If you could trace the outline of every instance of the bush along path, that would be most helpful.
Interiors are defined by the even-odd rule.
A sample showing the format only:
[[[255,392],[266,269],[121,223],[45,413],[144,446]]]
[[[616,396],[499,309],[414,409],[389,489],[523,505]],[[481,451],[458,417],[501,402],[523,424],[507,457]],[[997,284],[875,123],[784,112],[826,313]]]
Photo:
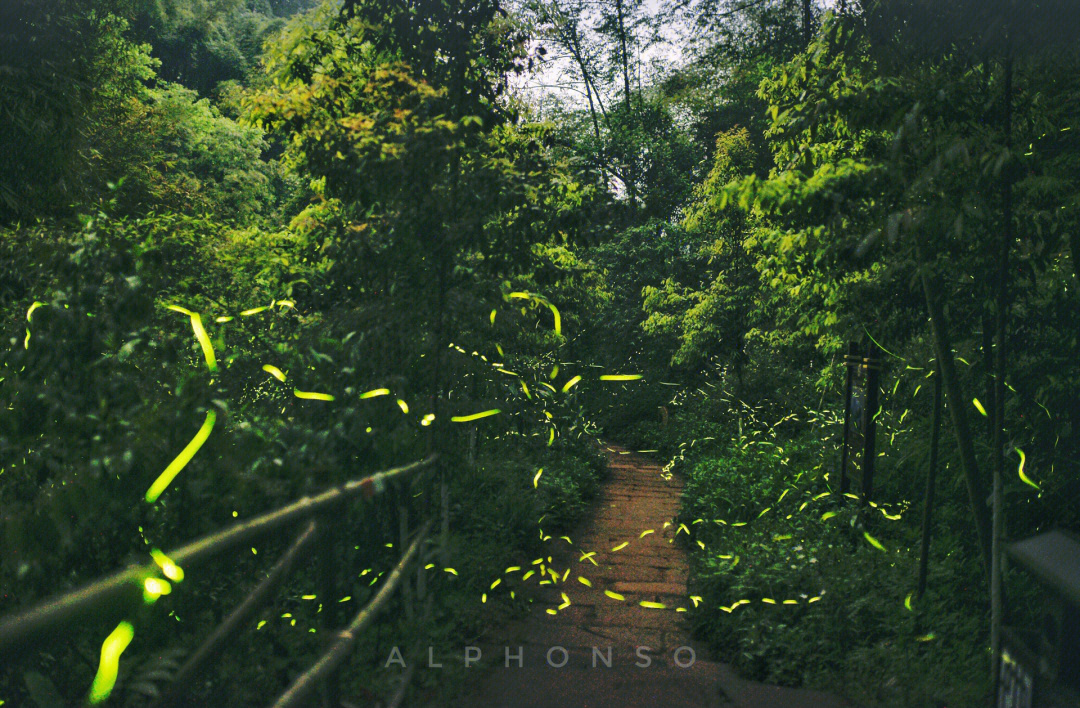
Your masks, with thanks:
[[[480,658],[469,664],[479,674],[458,706],[513,706],[523,708],[685,707],[736,706],[747,708],[831,708],[845,705],[840,699],[818,692],[769,686],[739,679],[727,665],[710,660],[704,647],[692,640],[686,616],[696,601],[687,591],[688,556],[675,537],[680,533],[676,521],[683,482],[643,455],[607,444],[611,474],[600,490],[597,511],[572,538],[551,539],[551,554],[519,570],[535,578],[546,573],[543,587],[533,586],[533,611],[525,619],[494,630],[478,647],[464,651]]]

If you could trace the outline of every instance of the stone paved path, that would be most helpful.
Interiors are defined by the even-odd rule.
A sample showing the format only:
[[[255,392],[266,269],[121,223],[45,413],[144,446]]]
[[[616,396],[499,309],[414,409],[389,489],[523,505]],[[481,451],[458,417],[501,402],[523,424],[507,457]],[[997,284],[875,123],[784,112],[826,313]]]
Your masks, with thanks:
[[[740,680],[727,665],[710,661],[704,647],[692,641],[683,614],[673,608],[692,606],[687,593],[688,561],[686,551],[673,541],[678,528],[673,524],[663,528],[678,512],[683,484],[677,477],[665,481],[659,465],[643,456],[609,444],[611,476],[602,487],[595,515],[572,537],[573,547],[553,538],[552,566],[560,572],[571,569],[566,582],[545,586],[535,596],[534,609],[526,619],[492,632],[489,643],[481,647],[487,674],[479,667],[475,690],[458,704],[463,707],[564,708],[709,708],[717,705],[738,708],[779,708],[783,706],[814,708],[838,708],[844,704],[826,694],[766,686]],[[545,611],[563,603],[564,592],[572,604],[552,616]],[[640,601],[662,602],[667,609],[641,608]],[[580,559],[583,552],[593,552],[596,564]],[[624,602],[605,596],[605,589],[624,596]],[[591,588],[577,581],[578,574],[590,580]],[[605,666],[610,646],[611,667]],[[521,647],[521,662],[513,656]],[[506,667],[507,646],[512,657]],[[629,544],[617,551],[611,550],[625,542]]]

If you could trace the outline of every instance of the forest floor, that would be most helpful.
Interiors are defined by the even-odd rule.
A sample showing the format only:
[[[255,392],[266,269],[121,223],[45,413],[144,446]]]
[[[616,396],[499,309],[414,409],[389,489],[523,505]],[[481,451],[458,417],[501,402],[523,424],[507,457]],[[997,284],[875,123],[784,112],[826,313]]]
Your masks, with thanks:
[[[693,606],[687,591],[688,552],[675,540],[682,482],[676,475],[665,480],[661,466],[642,455],[608,444],[610,476],[601,487],[595,512],[572,537],[573,546],[558,541],[551,565],[556,568],[572,568],[566,581],[540,588],[529,617],[491,630],[480,647],[483,658],[475,670],[483,672],[457,705],[527,708],[626,708],[731,706],[741,708],[839,708],[846,705],[841,699],[820,692],[769,686],[740,679],[728,665],[710,660],[707,648],[692,640],[685,614],[673,608]],[[572,604],[553,615],[544,610],[564,604],[563,592]],[[643,601],[663,603],[667,609],[648,609],[639,605]],[[605,595],[605,590],[624,596],[623,602]],[[595,566],[583,554],[594,551]],[[610,646],[611,667],[606,666]],[[580,574],[591,586],[576,579]]]

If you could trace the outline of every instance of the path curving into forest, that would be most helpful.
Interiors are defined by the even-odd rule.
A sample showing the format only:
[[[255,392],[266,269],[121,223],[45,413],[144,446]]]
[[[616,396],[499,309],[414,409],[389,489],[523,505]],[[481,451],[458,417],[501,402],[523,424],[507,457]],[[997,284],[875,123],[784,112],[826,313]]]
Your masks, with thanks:
[[[687,592],[688,554],[675,540],[678,525],[671,523],[678,512],[683,484],[677,475],[665,478],[661,466],[643,455],[607,444],[611,474],[601,488],[595,512],[572,537],[573,547],[559,542],[552,566],[571,569],[567,581],[543,587],[528,618],[493,631],[481,648],[484,659],[472,691],[456,705],[504,708],[710,708],[717,705],[741,708],[842,708],[843,701],[820,692],[768,686],[740,679],[728,665],[710,660],[706,649],[691,638],[686,615],[673,609],[692,606]],[[571,604],[552,616],[545,610],[564,604],[563,592]],[[662,603],[667,609],[642,608],[641,601]],[[625,597],[622,601],[607,596],[605,590]],[[588,579],[591,588],[577,580],[578,574]],[[581,554],[593,551],[592,562]]]

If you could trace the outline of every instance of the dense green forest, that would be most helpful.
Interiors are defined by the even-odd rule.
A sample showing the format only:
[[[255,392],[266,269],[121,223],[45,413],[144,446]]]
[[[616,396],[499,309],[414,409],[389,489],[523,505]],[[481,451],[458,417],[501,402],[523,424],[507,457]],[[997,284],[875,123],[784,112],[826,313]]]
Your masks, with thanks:
[[[399,524],[435,517],[440,548],[423,617],[392,611],[359,639],[341,693],[372,704],[396,689],[379,664],[389,635],[414,637],[448,655],[491,624],[539,608],[491,580],[538,555],[585,516],[606,471],[598,438],[651,452],[687,481],[680,517],[693,568],[688,618],[697,637],[749,679],[832,690],[861,706],[987,706],[999,625],[1031,622],[1047,591],[1001,559],[1001,544],[1053,529],[1080,530],[1080,10],[1065,0],[678,0],[6,0],[0,17],[0,617],[167,550],[349,479],[439,453],[438,485],[395,488],[339,521],[335,561],[351,579],[341,612],[362,607],[403,552]],[[178,666],[289,544],[276,535],[214,560],[150,594],[124,617],[134,634],[111,679],[103,669],[116,619],[81,621],[56,642],[0,660],[0,705],[149,704],[168,691]],[[189,690],[194,705],[264,705],[322,652],[316,568],[302,567]],[[874,491],[864,496],[855,458],[840,489],[848,343],[879,351]],[[460,669],[437,678],[417,673],[412,694],[435,706],[467,688]],[[928,566],[919,580],[920,542],[929,537]]]

